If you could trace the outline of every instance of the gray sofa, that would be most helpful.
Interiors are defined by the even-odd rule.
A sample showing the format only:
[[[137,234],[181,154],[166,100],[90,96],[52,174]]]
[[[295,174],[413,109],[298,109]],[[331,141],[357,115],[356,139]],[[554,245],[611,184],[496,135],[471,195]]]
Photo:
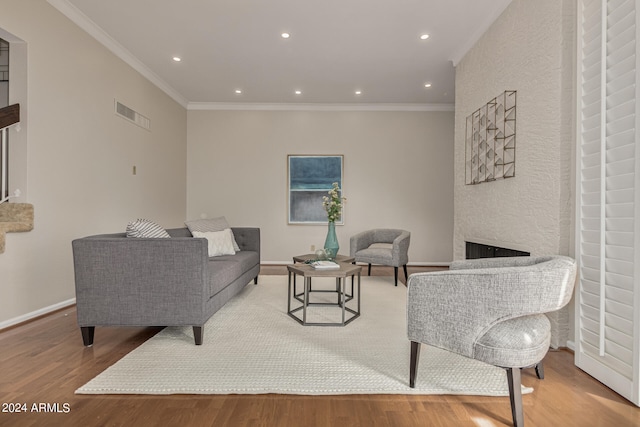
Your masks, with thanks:
[[[209,258],[207,240],[203,238],[193,238],[187,228],[168,229],[171,238],[127,238],[125,233],[98,235],[77,239],[72,242],[75,275],[77,318],[85,346],[93,345],[95,326],[192,326],[196,345],[202,344],[203,326],[209,318],[251,281],[257,284],[260,267],[260,229],[235,227],[231,229],[241,250],[235,254]]]

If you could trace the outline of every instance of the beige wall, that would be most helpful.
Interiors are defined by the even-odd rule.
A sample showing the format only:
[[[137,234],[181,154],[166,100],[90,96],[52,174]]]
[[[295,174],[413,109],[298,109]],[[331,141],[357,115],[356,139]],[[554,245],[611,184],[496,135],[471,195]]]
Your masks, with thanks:
[[[22,200],[35,206],[35,228],[33,232],[8,234],[5,253],[0,255],[0,327],[61,303],[75,298],[71,245],[71,240],[89,234],[123,231],[128,221],[140,217],[148,217],[167,227],[181,225],[185,218],[186,156],[186,110],[120,60],[43,0],[4,0],[0,17],[0,28],[23,40],[28,53],[27,99],[15,99],[24,106],[22,113],[28,126],[27,154],[20,165],[10,165],[26,170]],[[151,133],[114,115],[114,97],[151,119]],[[133,165],[137,166],[137,176],[132,174]]]
[[[572,169],[573,89],[574,0],[514,0],[511,4],[456,67],[455,186],[454,259],[464,258],[464,240],[473,240],[525,250],[535,255],[548,254],[570,254],[572,246]],[[517,90],[516,159],[516,177],[477,185],[465,186],[465,122],[468,115],[505,90]],[[567,337],[568,309],[554,325],[556,341],[554,345],[565,344]]]
[[[198,218],[204,213],[209,217],[224,215],[232,225],[255,226],[262,228],[262,262],[288,262],[293,255],[309,252],[311,244],[322,248],[326,234],[326,225],[287,225],[287,154],[343,154],[344,158],[345,225],[336,228],[342,253],[349,253],[349,236],[370,228],[403,228],[411,231],[410,263],[442,263],[451,261],[453,220],[453,112],[315,111],[188,111],[187,217]]]

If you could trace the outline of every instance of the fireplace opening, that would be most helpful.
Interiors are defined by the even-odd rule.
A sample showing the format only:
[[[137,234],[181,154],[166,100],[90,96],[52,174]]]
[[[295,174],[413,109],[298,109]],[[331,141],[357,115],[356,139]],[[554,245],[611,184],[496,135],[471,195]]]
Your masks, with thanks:
[[[531,256],[529,252],[495,246],[466,241],[466,259],[490,258],[499,257]]]

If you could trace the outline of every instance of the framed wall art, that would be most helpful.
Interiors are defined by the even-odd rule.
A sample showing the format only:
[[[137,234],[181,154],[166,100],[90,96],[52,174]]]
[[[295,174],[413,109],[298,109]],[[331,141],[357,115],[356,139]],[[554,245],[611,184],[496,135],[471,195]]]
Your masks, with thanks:
[[[342,192],[343,174],[343,155],[288,155],[287,161],[288,167],[288,224],[327,224],[327,213],[323,206],[323,198],[332,188],[333,183],[337,182]],[[343,216],[335,224],[343,224]]]

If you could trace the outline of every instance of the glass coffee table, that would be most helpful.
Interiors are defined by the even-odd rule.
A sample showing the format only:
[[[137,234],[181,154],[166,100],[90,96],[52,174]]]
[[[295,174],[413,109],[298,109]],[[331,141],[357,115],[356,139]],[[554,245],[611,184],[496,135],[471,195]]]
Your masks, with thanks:
[[[295,264],[287,266],[288,272],[288,301],[287,314],[304,326],[344,326],[360,316],[361,284],[361,266],[345,262],[338,262],[339,268],[335,269],[316,269],[302,261]],[[336,321],[310,321],[308,314],[309,307],[336,307],[340,309],[341,321]],[[335,278],[335,290],[318,289],[312,290],[311,281],[312,277],[321,278]],[[318,293],[335,293],[337,297],[335,302],[321,301],[311,301],[311,296]],[[295,279],[296,276],[301,276],[304,280],[302,292],[298,292]],[[347,294],[345,279],[352,276],[351,294]],[[300,302],[298,306],[292,308],[292,302]],[[346,306],[355,299],[355,303],[349,304],[356,307]],[[357,282],[353,281],[357,275]],[[302,317],[298,316],[301,311]]]

